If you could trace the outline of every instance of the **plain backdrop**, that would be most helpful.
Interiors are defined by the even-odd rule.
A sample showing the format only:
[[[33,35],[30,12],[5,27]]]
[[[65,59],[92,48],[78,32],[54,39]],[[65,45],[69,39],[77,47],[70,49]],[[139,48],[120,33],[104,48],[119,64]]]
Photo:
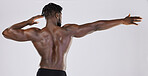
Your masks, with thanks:
[[[139,26],[133,25],[119,25],[109,29],[101,31],[97,31],[91,34],[89,34],[81,38],[73,38],[72,43],[67,56],[67,67],[66,72],[68,76],[148,76],[148,36],[147,32],[148,26],[147,24],[148,20],[148,0],[1,0],[0,5],[0,33],[5,29],[13,25],[13,24],[21,22],[27,20],[33,16],[41,14],[42,9],[47,3],[52,2],[61,5],[63,8],[62,21],[62,25],[69,23],[83,24],[100,20],[108,20],[122,18],[126,17],[129,13],[133,16],[141,16],[143,19]],[[39,67],[40,57],[37,52],[32,43],[28,41],[24,42],[19,42],[11,40],[5,38],[0,34],[0,76],[35,76],[37,71]],[[40,24],[33,25],[31,27],[35,27],[42,28],[46,25],[44,18],[38,20]],[[30,28],[30,25],[24,28],[25,29]]]

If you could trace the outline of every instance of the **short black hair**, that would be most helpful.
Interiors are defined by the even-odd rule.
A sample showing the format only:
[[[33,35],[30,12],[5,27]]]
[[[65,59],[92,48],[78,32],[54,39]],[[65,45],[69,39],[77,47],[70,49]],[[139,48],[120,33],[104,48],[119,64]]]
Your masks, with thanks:
[[[46,19],[49,15],[50,17],[55,15],[57,13],[61,13],[61,12],[63,8],[61,6],[54,3],[50,3],[46,5],[45,5],[43,9],[42,10],[42,16],[45,16]]]

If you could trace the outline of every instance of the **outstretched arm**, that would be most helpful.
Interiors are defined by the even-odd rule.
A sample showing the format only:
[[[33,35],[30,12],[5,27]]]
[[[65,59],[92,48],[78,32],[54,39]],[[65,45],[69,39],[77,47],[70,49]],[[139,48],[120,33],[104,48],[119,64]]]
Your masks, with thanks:
[[[138,25],[138,24],[134,22],[140,22],[142,18],[140,17],[135,17],[137,16],[131,17],[130,18],[130,13],[128,16],[122,19],[108,20],[101,20],[94,22],[80,25],[74,24],[68,24],[64,25],[64,29],[65,27],[70,33],[73,37],[82,37],[86,35],[95,31],[104,30],[108,29],[115,26],[122,24],[127,25],[132,25],[130,24]]]
[[[37,23],[39,22],[34,22],[36,19],[41,18],[44,16],[38,15],[36,16],[35,16],[26,21],[21,22],[13,25],[10,27],[5,29],[2,33],[3,34],[5,38],[11,39],[17,41],[26,41],[33,40],[31,41],[38,39],[36,38],[37,34],[37,33],[39,29],[37,28],[31,28],[24,30],[22,28],[28,25],[38,24]]]

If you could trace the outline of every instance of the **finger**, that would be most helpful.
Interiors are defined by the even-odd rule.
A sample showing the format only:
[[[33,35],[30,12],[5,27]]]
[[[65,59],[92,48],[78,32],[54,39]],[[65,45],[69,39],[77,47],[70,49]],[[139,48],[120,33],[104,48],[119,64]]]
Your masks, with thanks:
[[[135,19],[134,22],[141,22],[141,20],[139,20]]]
[[[38,24],[40,22],[35,22],[32,24]]]
[[[129,15],[126,17],[130,17],[130,13]]]
[[[37,15],[37,16],[34,17],[36,18],[40,18],[45,17],[41,15]]]
[[[135,17],[129,17],[131,18],[138,19],[142,19],[142,18],[138,16],[133,16]]]
[[[41,15],[37,15],[37,16],[32,17],[33,19],[34,20],[45,17]]]
[[[131,24],[138,25],[137,23],[133,23]]]
[[[33,16],[36,17],[43,16],[41,15],[35,15],[37,16]]]
[[[29,24],[31,26],[34,24]]]

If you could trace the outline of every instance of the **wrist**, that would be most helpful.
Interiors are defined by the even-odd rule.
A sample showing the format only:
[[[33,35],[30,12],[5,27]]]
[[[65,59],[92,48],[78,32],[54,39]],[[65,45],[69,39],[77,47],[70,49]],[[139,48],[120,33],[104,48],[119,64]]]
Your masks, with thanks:
[[[125,18],[121,19],[121,24],[124,24],[125,19],[123,19]]]

